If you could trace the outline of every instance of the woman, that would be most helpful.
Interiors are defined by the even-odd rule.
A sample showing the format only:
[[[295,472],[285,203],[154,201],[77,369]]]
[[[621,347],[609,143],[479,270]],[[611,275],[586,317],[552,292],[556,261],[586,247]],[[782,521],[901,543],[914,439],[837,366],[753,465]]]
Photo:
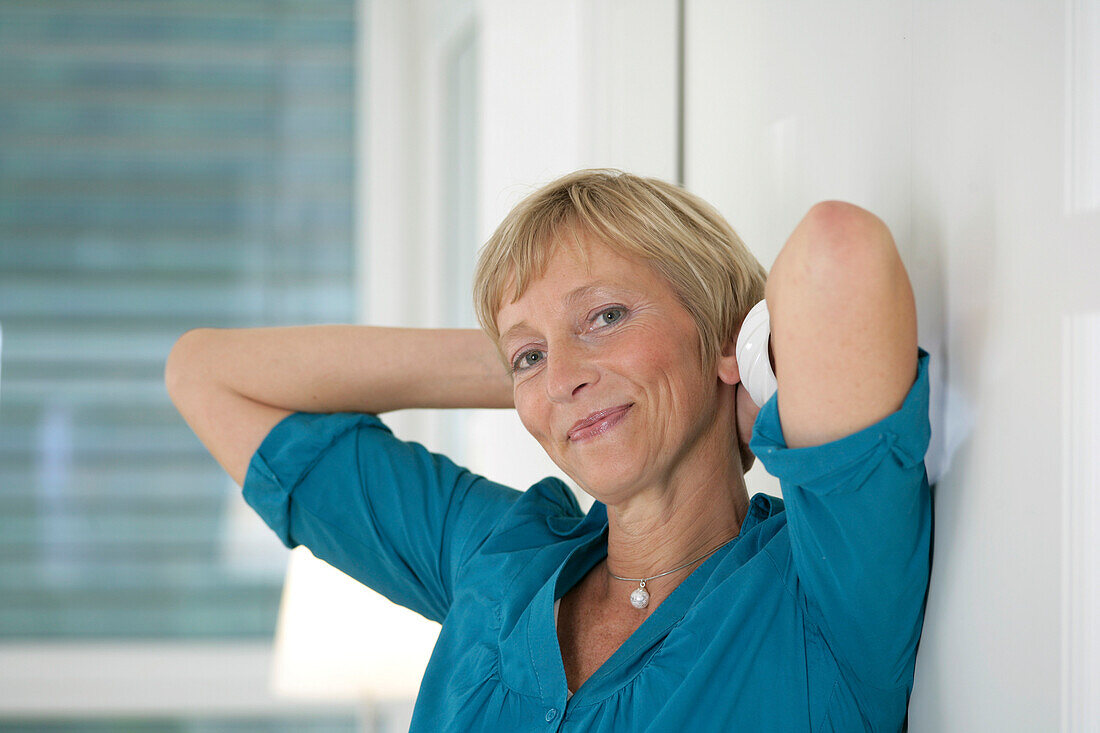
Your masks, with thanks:
[[[512,211],[481,252],[474,295],[483,332],[332,326],[190,331],[174,347],[165,372],[170,393],[185,419],[287,546],[301,545],[395,601],[443,624],[417,701],[413,731],[899,730],[905,719],[929,573],[930,500],[923,458],[929,440],[927,354],[918,348],[914,301],[908,278],[885,225],[866,211],[837,201],[818,204],[797,226],[766,279],[763,269],[716,210],[674,185],[611,171],[579,171],[541,188]],[[417,445],[396,440],[376,414],[405,407],[512,407],[557,465],[597,501],[585,516],[565,483],[548,477],[522,493],[471,473]],[[743,389],[734,344],[745,314],[766,295],[778,391],[759,408]],[[781,482],[784,499],[748,493],[743,476],[756,455]]]

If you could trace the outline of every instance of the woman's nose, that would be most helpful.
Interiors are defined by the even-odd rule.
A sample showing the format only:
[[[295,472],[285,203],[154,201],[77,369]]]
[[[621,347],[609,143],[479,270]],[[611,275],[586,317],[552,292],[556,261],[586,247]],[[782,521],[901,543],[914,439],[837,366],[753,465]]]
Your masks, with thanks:
[[[548,351],[547,364],[547,387],[550,399],[556,402],[567,402],[572,400],[583,387],[594,383],[598,379],[595,365],[584,344],[570,343],[563,344],[558,343]]]

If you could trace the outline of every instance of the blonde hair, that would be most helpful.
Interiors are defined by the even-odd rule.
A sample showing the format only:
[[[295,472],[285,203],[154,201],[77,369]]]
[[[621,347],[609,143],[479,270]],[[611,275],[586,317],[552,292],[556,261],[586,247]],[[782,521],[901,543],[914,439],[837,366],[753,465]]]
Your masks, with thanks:
[[[509,281],[514,281],[510,303],[520,299],[532,281],[543,274],[556,247],[563,245],[566,233],[579,242],[578,234],[586,234],[622,256],[638,258],[666,280],[694,320],[699,331],[703,371],[714,369],[723,344],[735,337],[748,310],[763,298],[767,272],[721,215],[705,201],[679,187],[657,179],[640,177],[614,169],[590,169],[570,173],[540,188],[515,206],[481,249],[474,278],[474,306],[481,327],[499,347],[500,333],[495,319],[504,302]]]

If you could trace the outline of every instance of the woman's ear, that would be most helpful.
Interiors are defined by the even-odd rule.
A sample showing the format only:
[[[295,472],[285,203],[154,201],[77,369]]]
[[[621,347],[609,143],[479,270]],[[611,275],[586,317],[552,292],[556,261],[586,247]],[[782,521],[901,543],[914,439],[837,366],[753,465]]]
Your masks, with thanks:
[[[736,357],[736,337],[723,345],[718,361],[718,375],[722,382],[734,386],[733,400],[735,407],[734,412],[736,420],[736,441],[741,462],[742,472],[746,472],[754,465],[755,455],[749,447],[753,434],[755,418],[760,411],[741,382],[740,370]]]
[[[727,384],[734,385],[738,384],[741,380],[738,363],[736,357],[736,337],[724,343],[718,358],[718,364],[717,373],[720,380]]]

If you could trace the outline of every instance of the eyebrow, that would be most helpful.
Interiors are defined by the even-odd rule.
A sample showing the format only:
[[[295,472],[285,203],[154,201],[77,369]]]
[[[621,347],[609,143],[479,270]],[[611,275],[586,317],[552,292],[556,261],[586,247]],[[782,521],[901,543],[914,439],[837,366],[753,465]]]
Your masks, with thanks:
[[[572,306],[578,301],[599,291],[614,290],[635,296],[640,295],[634,291],[619,285],[615,285],[604,283],[597,283],[589,285],[581,286],[571,291],[562,299],[567,306]],[[500,343],[502,347],[516,332],[530,328],[524,319],[507,329],[500,337]]]

